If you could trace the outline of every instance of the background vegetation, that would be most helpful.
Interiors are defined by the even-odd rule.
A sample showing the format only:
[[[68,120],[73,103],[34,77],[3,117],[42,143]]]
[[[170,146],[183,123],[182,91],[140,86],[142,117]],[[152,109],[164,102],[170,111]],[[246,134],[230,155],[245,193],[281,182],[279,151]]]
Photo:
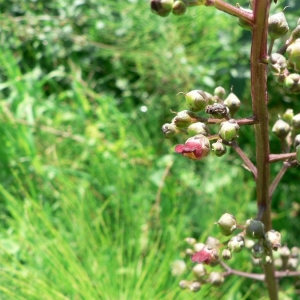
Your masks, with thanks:
[[[220,84],[229,92],[231,85],[244,104],[240,117],[250,115],[249,82],[249,49],[250,33],[236,26],[236,20],[211,8],[194,8],[181,18],[171,16],[163,20],[151,14],[147,1],[138,0],[122,1],[75,0],[43,1],[0,1],[1,12],[0,27],[1,48],[0,55],[0,167],[0,299],[203,299],[208,296],[212,299],[265,299],[266,293],[257,283],[229,277],[221,288],[206,286],[197,294],[179,290],[179,279],[171,275],[172,261],[181,257],[185,246],[183,239],[189,235],[203,240],[209,235],[218,235],[214,223],[223,212],[232,212],[241,222],[255,214],[256,210],[251,175],[244,171],[238,158],[232,154],[195,163],[173,154],[173,145],[184,140],[164,140],[160,132],[161,125],[173,118],[170,109],[177,111],[185,108],[183,99],[176,93],[198,88],[211,92]],[[297,195],[299,188],[299,169],[289,171],[274,198],[274,228],[284,230],[284,240],[299,247],[298,232],[300,225],[297,219],[300,207]],[[297,97],[285,97],[279,88],[270,83],[270,100],[271,118],[289,107],[298,112],[300,107]],[[246,271],[253,270],[247,253],[240,253],[232,263],[235,267]],[[252,128],[242,128],[240,141],[251,155]],[[296,25],[295,13],[299,12],[297,1],[289,1],[291,27]],[[294,292],[288,282],[283,287],[286,299],[294,299]],[[278,148],[276,140],[271,137],[274,153]],[[187,260],[189,271],[193,264]],[[284,2],[275,11],[282,9]],[[275,164],[274,171],[280,168]]]

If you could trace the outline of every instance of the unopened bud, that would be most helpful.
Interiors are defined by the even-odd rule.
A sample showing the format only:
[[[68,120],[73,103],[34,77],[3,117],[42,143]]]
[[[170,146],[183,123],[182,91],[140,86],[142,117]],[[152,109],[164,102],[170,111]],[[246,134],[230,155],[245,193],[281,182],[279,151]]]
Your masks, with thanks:
[[[197,242],[195,238],[191,237],[188,237],[184,239],[185,241],[186,242],[191,245],[193,245]]]
[[[188,110],[184,110],[177,113],[177,115],[173,118],[172,123],[176,125],[179,128],[185,128],[194,123],[198,121],[198,116],[193,112]]]
[[[198,264],[194,266],[192,270],[193,273],[196,278],[199,279],[203,278],[207,273],[205,268],[203,264]]]
[[[182,15],[186,12],[187,8],[187,4],[186,1],[182,0],[178,0],[180,1],[174,1],[172,8],[172,13],[175,15]]]
[[[205,244],[203,243],[197,243],[193,245],[193,248],[195,252],[200,252],[205,246]]]
[[[217,247],[221,244],[220,243],[218,239],[211,236],[208,236],[205,242],[205,244],[213,248]]]
[[[182,260],[176,260],[172,263],[171,272],[173,276],[179,276],[183,274],[186,270],[186,263]]]
[[[287,262],[287,268],[292,271],[295,271],[297,269],[298,265],[298,258],[296,258],[290,257]]]
[[[190,286],[190,282],[186,280],[181,280],[179,283],[180,288],[185,289],[189,287]]]
[[[297,113],[294,117],[293,115],[292,121],[292,125],[294,129],[300,129],[300,112],[298,115]]]
[[[281,248],[281,234],[277,231],[273,230],[269,230],[271,231],[266,232],[265,236],[265,240],[266,246],[272,249],[273,250],[277,251],[280,246]]]
[[[235,217],[232,215],[228,213],[224,213],[218,221],[217,223],[222,234],[226,236],[228,236],[232,234],[237,227],[237,223]]]
[[[189,287],[192,292],[196,292],[200,290],[201,286],[200,282],[196,281],[193,281],[190,285]]]
[[[216,87],[214,91],[214,95],[216,96],[221,100],[223,100],[225,96],[226,92],[224,88],[220,86],[218,87]]]
[[[216,155],[216,156],[220,157],[224,155],[227,151],[226,146],[220,142],[218,140],[216,143],[212,143],[212,150]]]
[[[268,22],[268,33],[271,38],[275,40],[276,39],[282,36],[288,32],[289,28],[289,27],[283,12],[279,12],[281,13],[277,13],[269,17]]]
[[[258,259],[263,258],[263,257],[265,253],[264,246],[259,243],[255,243],[252,248],[252,253],[253,257]]]
[[[294,142],[294,146],[296,149],[299,144],[300,146],[300,134],[299,134],[295,136]]]
[[[298,258],[299,257],[300,249],[297,247],[292,247],[291,252],[291,256],[294,258]]]
[[[239,252],[244,248],[245,244],[244,238],[240,235],[238,235],[231,238],[227,245],[228,249],[234,252]]]
[[[186,103],[189,109],[194,112],[203,111],[208,104],[208,98],[205,92],[201,90],[193,90],[185,94],[185,97]]]
[[[230,113],[231,116],[233,117],[235,113],[239,110],[241,103],[241,102],[237,96],[233,93],[231,92],[225,100],[224,103],[229,109]]]
[[[232,252],[228,249],[224,249],[222,252],[222,257],[224,260],[228,260],[232,258]]]
[[[288,135],[290,131],[290,127],[289,124],[284,121],[280,119],[278,120],[277,120],[272,129],[272,131],[279,139],[283,139]]]
[[[161,129],[163,133],[166,138],[170,138],[176,135],[179,131],[176,126],[175,124],[171,123],[167,123],[163,125]]]
[[[207,281],[216,286],[220,286],[224,281],[224,277],[222,273],[217,272],[213,271],[214,272],[211,272]]]
[[[201,122],[197,122],[192,124],[187,128],[189,136],[192,136],[196,135],[201,134],[205,136],[206,136],[210,133],[209,132],[208,128],[206,124]]]
[[[286,92],[292,94],[296,94],[300,93],[300,75],[296,73],[292,73],[285,77],[284,81],[284,85],[283,85]]]
[[[231,141],[238,137],[239,126],[234,119],[230,119],[229,121],[222,122],[220,126],[219,137],[226,141]]]
[[[185,254],[188,256],[190,256],[194,254],[194,253],[193,249],[189,248],[188,247],[185,251]]]
[[[279,248],[278,253],[279,251],[280,256],[283,260],[289,257],[291,253],[288,247],[286,246],[282,246],[284,247]]]
[[[269,62],[271,69],[272,73],[276,75],[280,74],[285,70],[287,66],[287,62],[285,57],[282,55],[278,53],[274,53],[270,55]]]
[[[291,124],[292,119],[294,115],[293,109],[287,109],[284,114],[283,113],[282,119],[288,123]]]
[[[258,239],[263,237],[264,235],[264,225],[261,221],[250,219],[248,220],[247,220],[245,225],[246,229],[246,235],[251,238],[255,238]]]
[[[300,71],[300,40],[298,39],[297,39],[290,45],[288,47],[286,51],[288,57],[287,64],[288,68],[294,69],[296,72]]]
[[[287,41],[286,44],[288,44],[288,45],[292,43],[298,39],[299,37],[300,39],[300,26],[299,21],[298,19],[298,23],[296,27],[292,32],[290,37]]]
[[[264,265],[270,265],[272,262],[273,261],[271,256],[270,255],[267,255],[263,256],[263,261],[262,261]]]
[[[249,31],[253,31],[252,30],[251,24],[250,26],[249,23],[244,20],[240,18],[238,20],[238,25],[245,30]],[[241,7],[239,8],[247,12],[252,13],[254,12],[250,9],[246,9]]]
[[[223,104],[219,103],[215,103],[211,105],[209,105],[207,106],[205,112],[212,115],[213,117],[218,118],[224,118],[228,117],[229,111],[228,107],[227,107]]]
[[[150,7],[151,5],[151,11],[156,14],[162,17],[164,17],[168,16],[172,9],[173,1],[174,0],[151,0]]]

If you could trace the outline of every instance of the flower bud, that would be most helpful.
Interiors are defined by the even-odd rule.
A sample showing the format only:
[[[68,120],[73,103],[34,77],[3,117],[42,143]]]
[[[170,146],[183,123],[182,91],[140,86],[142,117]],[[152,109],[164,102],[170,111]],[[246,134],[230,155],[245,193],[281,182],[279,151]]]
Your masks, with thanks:
[[[293,115],[292,121],[292,125],[294,129],[300,129],[300,112],[298,115],[297,113],[294,117]]]
[[[292,119],[294,115],[293,109],[287,109],[284,114],[283,113],[282,119],[288,123],[291,124]]]
[[[213,271],[214,272],[211,272],[207,281],[216,286],[220,286],[224,281],[224,277],[222,273]]]
[[[207,273],[205,268],[203,264],[198,264],[194,266],[192,270],[193,273],[196,278],[199,279],[203,278]]]
[[[201,90],[193,90],[185,94],[186,103],[189,109],[192,111],[198,112],[199,111],[203,111],[208,104],[208,98],[206,94],[206,93]]]
[[[182,260],[176,260],[172,263],[171,272],[173,276],[179,276],[183,274],[186,270],[186,263]]]
[[[287,262],[287,266],[288,270],[295,271],[297,269],[298,263],[298,258],[296,258],[290,257]]]
[[[217,248],[213,248],[207,245],[199,252],[194,253],[191,258],[192,261],[197,263],[212,264],[213,264],[219,261],[219,256]]]
[[[278,251],[280,255],[281,258],[284,259],[290,256],[291,253],[288,247],[286,246],[284,246],[278,249],[280,250]]]
[[[287,67],[293,69],[297,72],[300,71],[300,39],[296,39],[292,44],[288,46],[286,51],[288,58],[287,63]]]
[[[245,225],[246,229],[246,235],[251,238],[256,238],[258,239],[263,237],[264,235],[264,225],[261,221],[250,219],[248,220],[247,220]]]
[[[277,120],[272,129],[272,131],[279,139],[283,139],[288,135],[290,131],[290,127],[289,124],[284,121],[280,119],[278,120]]]
[[[263,256],[263,261],[262,261],[264,265],[270,265],[272,262],[272,257],[268,255],[264,255],[266,256]]]
[[[274,40],[282,36],[288,32],[289,28],[289,27],[283,12],[281,12],[270,16],[268,20],[268,33],[271,39],[275,39]]]
[[[174,1],[172,8],[172,13],[175,15],[182,15],[186,12],[187,8],[187,4],[186,1],[182,0],[178,0],[180,1]]]
[[[296,149],[299,144],[300,146],[300,134],[299,134],[295,136],[294,142],[294,146]]]
[[[198,117],[194,112],[187,110],[183,110],[185,111],[178,112],[174,119],[173,117],[172,123],[176,125],[179,128],[185,128],[194,123],[198,121]]]
[[[180,153],[184,156],[194,160],[199,160],[209,155],[210,151],[210,144],[208,138],[203,135],[197,135],[195,136],[190,138],[184,143],[186,144],[180,144],[175,146],[175,151],[176,153]]]
[[[195,243],[193,247],[195,252],[200,252],[205,246],[205,244],[201,243]]]
[[[185,289],[190,286],[190,282],[186,280],[181,280],[179,283],[180,288]]]
[[[225,100],[224,103],[229,109],[230,113],[231,116],[233,117],[235,113],[239,110],[241,103],[241,102],[237,96],[233,93],[231,92]]]
[[[200,282],[196,281],[193,281],[190,285],[189,287],[192,292],[196,292],[200,290],[201,286]]]
[[[214,91],[214,95],[216,96],[221,100],[223,100],[225,96],[226,92],[224,88],[220,86],[219,86],[217,87],[216,87]]]
[[[231,141],[238,137],[239,126],[234,119],[230,119],[229,121],[222,122],[220,125],[220,129],[219,134],[220,138],[221,138],[226,141]]]
[[[162,17],[164,17],[168,16],[172,9],[173,1],[174,0],[151,0],[150,7],[151,5],[151,11],[156,14]]]
[[[194,254],[194,253],[193,249],[189,248],[188,247],[185,251],[185,254],[188,256],[190,256]]]
[[[228,249],[224,249],[222,252],[222,257],[224,260],[228,260],[232,258],[232,252]]]
[[[287,67],[287,63],[286,58],[282,55],[278,53],[274,53],[270,55],[269,62],[271,69],[272,73],[276,75],[281,74]]]
[[[232,234],[237,227],[237,223],[235,217],[232,215],[228,213],[224,213],[218,221],[217,223],[222,234],[226,236],[228,236]]]
[[[170,138],[176,135],[179,131],[176,126],[175,124],[171,123],[167,123],[163,125],[161,129],[163,133],[166,138]]]
[[[187,128],[189,136],[192,136],[196,135],[201,134],[205,136],[206,136],[210,133],[209,132],[208,128],[206,124],[201,122],[197,122],[192,124]]]
[[[294,246],[293,248],[292,246],[291,253],[291,257],[295,258],[299,258],[300,249],[299,248]]]
[[[265,242],[267,247],[272,249],[273,250],[277,251],[280,246],[281,248],[281,234],[277,231],[273,230],[269,230],[265,235]]]
[[[283,86],[285,90],[287,93],[296,94],[300,93],[300,75],[296,73],[292,73],[285,77],[284,81],[284,85]]]
[[[238,25],[242,28],[248,31],[252,31],[252,28],[250,24],[249,26],[249,23],[244,20],[240,18],[238,20]],[[247,9],[240,7],[239,8],[250,13],[254,13],[253,12],[251,9]]]
[[[197,244],[195,243],[197,242],[195,238],[191,237],[188,237],[184,239],[185,241],[186,242],[191,245]]]
[[[217,247],[221,244],[220,243],[218,239],[211,236],[208,236],[205,242],[205,244],[209,246],[215,248],[213,247]]]
[[[299,165],[300,163],[300,146],[299,144],[296,148],[296,159]]]
[[[241,251],[245,245],[245,243],[244,239],[241,235],[237,235],[237,236],[232,237],[229,241],[227,245],[228,249],[234,252],[238,252],[237,253]]]
[[[300,38],[300,26],[299,21],[298,19],[298,23],[296,27],[292,32],[290,37],[286,42],[287,45],[290,45],[291,44],[299,38]]]
[[[209,105],[207,106],[205,112],[212,115],[213,117],[218,118],[224,118],[228,117],[229,111],[228,107],[227,107],[223,104],[219,103],[215,103],[211,105]]]
[[[224,155],[227,151],[226,146],[220,142],[218,140],[216,143],[212,143],[212,150],[216,155],[216,156],[220,157]]]
[[[258,259],[263,258],[263,257],[265,253],[264,246],[259,243],[255,243],[252,248],[252,253],[253,257]]]

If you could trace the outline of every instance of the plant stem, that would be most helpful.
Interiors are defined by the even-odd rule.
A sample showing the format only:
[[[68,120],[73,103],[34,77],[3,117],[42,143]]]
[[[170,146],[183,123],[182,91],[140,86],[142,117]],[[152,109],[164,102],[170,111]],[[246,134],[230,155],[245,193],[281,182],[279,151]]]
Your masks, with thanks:
[[[254,7],[253,15],[254,19],[254,24],[252,32],[251,65],[251,91],[253,112],[259,123],[255,125],[256,155],[257,176],[256,185],[257,202],[258,210],[263,210],[262,221],[264,223],[266,231],[272,229],[271,214],[269,191],[270,172],[269,157],[270,152],[269,147],[269,140],[268,131],[269,127],[267,103],[268,102],[267,93],[267,68],[265,64],[261,63],[267,56],[267,44],[268,22],[270,0],[255,0],[253,5]],[[278,300],[278,289],[275,274],[274,264],[273,263],[264,267],[265,279],[270,299],[274,300]]]

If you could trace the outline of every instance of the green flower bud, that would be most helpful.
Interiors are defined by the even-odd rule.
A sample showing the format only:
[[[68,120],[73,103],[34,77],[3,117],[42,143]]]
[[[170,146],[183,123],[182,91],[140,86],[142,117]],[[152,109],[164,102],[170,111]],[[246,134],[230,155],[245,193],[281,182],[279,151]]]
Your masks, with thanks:
[[[219,86],[217,87],[216,87],[214,91],[214,95],[216,96],[221,100],[223,100],[225,96],[226,92],[224,88],[220,86]]]
[[[275,39],[274,40],[282,36],[288,32],[289,28],[289,27],[283,12],[279,12],[281,13],[277,13],[269,17],[268,22],[268,33],[271,39]]]
[[[211,272],[207,281],[216,286],[220,286],[224,281],[224,277],[222,273],[217,272],[213,271],[214,272]]]
[[[228,249],[224,249],[222,252],[222,257],[224,260],[228,260],[232,258],[232,252]]]
[[[192,292],[196,292],[200,290],[201,289],[201,285],[200,282],[196,281],[193,281],[190,285],[189,287]]]
[[[278,251],[282,260],[283,266],[287,266],[287,263],[291,253],[288,247],[286,246],[284,246],[280,248],[279,249]]]
[[[195,238],[191,237],[187,237],[186,239],[185,237],[185,241],[189,244],[192,245],[196,244],[196,242],[197,242]]]
[[[188,247],[185,251],[185,255],[187,256],[190,256],[194,254],[194,253],[193,249],[189,248]]]
[[[300,129],[300,113],[295,115],[294,115],[292,119],[292,125],[294,129]]]
[[[151,11],[156,14],[162,17],[164,17],[168,16],[172,9],[173,1],[174,0],[151,0],[150,7],[151,5]]]
[[[295,73],[291,73],[293,74],[290,74],[285,78],[284,83],[283,85],[286,92],[289,93],[296,94],[300,93],[300,75]]]
[[[163,133],[166,138],[170,138],[176,135],[179,131],[176,126],[175,124],[171,123],[167,123],[163,125],[162,128],[161,127]]]
[[[226,141],[231,141],[238,137],[239,126],[234,119],[230,119],[230,120],[223,122],[220,125],[220,129],[219,134],[220,138]]]
[[[211,236],[210,236],[206,239],[205,244],[213,248],[218,248],[220,244],[219,240],[218,239]]]
[[[292,32],[290,37],[287,41],[286,44],[288,45],[292,43],[298,39],[299,37],[300,39],[300,24],[296,24],[298,25],[296,27]],[[299,19],[298,22],[299,23]]]
[[[290,127],[289,124],[284,121],[280,119],[278,120],[277,120],[272,129],[272,131],[279,139],[283,139],[288,135],[290,131]]]
[[[187,4],[186,1],[182,0],[178,0],[180,1],[174,1],[172,8],[172,13],[175,15],[182,15],[186,12],[187,8]]]
[[[215,118],[224,118],[228,117],[229,111],[229,109],[223,104],[219,103],[215,103],[211,105],[209,105],[207,106],[205,112],[212,115]]]
[[[244,248],[245,244],[244,238],[240,235],[239,235],[232,237],[229,241],[227,245],[227,246],[230,251],[237,252],[237,253],[241,251]]]
[[[201,122],[197,122],[192,124],[187,128],[189,136],[193,136],[196,135],[201,134],[205,136],[207,136],[209,133],[208,128],[206,124]]]
[[[300,163],[300,146],[299,144],[296,148],[296,159],[299,165]]]
[[[192,270],[194,276],[198,279],[200,279],[204,277],[207,273],[205,268],[203,264],[198,264],[194,266]]]
[[[296,149],[299,144],[300,146],[300,134],[299,134],[295,136],[294,142],[294,146]]]
[[[277,231],[273,230],[269,230],[265,235],[265,242],[267,247],[272,249],[273,250],[277,251],[280,246],[281,248],[281,234]]]
[[[263,257],[265,253],[264,246],[259,243],[255,243],[252,248],[252,253],[253,257],[258,259],[263,258]]]
[[[298,265],[298,258],[296,258],[290,257],[287,262],[287,264],[288,270],[295,271],[297,269]]]
[[[282,119],[288,123],[291,124],[292,119],[294,116],[294,114],[293,109],[287,109],[284,114],[283,113]]]
[[[235,113],[239,110],[241,103],[241,102],[237,96],[233,93],[231,92],[225,100],[224,103],[229,109],[230,113],[231,116],[233,117]]]
[[[258,239],[263,237],[264,235],[264,225],[261,221],[250,219],[248,220],[247,220],[245,225],[246,229],[246,235],[251,238],[256,238]]]
[[[245,30],[250,31],[252,31],[252,27],[244,20],[240,18],[238,20],[238,25]],[[252,13],[254,12],[250,9],[246,9],[241,7],[239,8],[250,13]]]
[[[297,72],[300,71],[300,39],[298,39],[290,45],[288,47],[286,51],[288,58],[287,63],[287,67],[293,69]]]
[[[295,258],[299,258],[300,249],[297,247],[292,247],[291,252],[291,257]]]
[[[180,288],[185,289],[189,287],[190,286],[190,282],[186,280],[181,280],[179,283]]]
[[[272,73],[276,75],[281,74],[287,67],[287,63],[286,58],[282,55],[278,53],[274,53],[270,55],[269,62],[271,69]]]
[[[216,155],[216,156],[220,157],[224,155],[227,151],[226,146],[220,142],[218,140],[216,143],[212,143],[212,150]]]
[[[237,228],[237,224],[236,220],[234,216],[228,213],[224,213],[226,214],[223,214],[217,223],[219,227],[222,234],[226,236],[228,236],[232,234],[235,230]]]
[[[185,128],[194,123],[198,121],[198,116],[194,113],[193,112],[188,110],[183,110],[185,111],[178,112],[175,118],[173,118],[172,123],[176,125],[176,127],[181,128]]]
[[[198,112],[199,111],[203,111],[208,104],[208,98],[206,94],[206,93],[201,90],[193,90],[185,94],[186,103],[189,109],[192,111]]]

